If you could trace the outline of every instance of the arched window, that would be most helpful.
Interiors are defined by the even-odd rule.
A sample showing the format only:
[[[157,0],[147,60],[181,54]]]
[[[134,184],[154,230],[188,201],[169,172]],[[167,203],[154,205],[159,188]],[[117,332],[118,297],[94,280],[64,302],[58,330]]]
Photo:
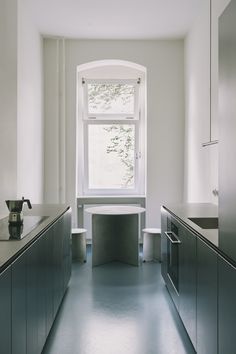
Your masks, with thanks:
[[[142,67],[114,60],[87,64],[78,68],[77,94],[78,98],[77,144],[78,148],[77,159],[78,190],[80,195],[126,195],[143,194],[145,189],[145,83],[146,79],[145,72]]]

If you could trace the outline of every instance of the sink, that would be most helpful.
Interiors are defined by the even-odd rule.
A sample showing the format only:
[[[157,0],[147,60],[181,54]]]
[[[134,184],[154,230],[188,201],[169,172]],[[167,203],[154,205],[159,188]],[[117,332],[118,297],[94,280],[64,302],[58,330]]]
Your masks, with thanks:
[[[201,228],[204,229],[218,229],[218,217],[190,217],[189,220],[193,222]]]

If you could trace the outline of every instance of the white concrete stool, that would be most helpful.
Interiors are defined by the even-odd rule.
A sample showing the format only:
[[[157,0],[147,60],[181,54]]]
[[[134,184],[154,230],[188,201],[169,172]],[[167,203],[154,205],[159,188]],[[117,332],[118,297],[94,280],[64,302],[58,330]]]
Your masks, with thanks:
[[[143,237],[143,262],[156,260],[160,262],[161,260],[161,229],[155,228],[146,228],[142,230],[144,234]]]
[[[73,260],[77,260],[80,262],[86,262],[86,239],[85,235],[87,231],[86,229],[82,228],[73,228],[72,231],[72,258]]]

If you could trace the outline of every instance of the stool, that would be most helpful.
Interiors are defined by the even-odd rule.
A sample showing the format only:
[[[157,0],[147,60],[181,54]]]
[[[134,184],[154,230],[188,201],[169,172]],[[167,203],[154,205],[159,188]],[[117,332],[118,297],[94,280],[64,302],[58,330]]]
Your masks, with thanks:
[[[85,234],[87,231],[86,229],[82,228],[73,228],[72,231],[72,258],[73,260],[77,260],[80,262],[86,262],[86,239]]]
[[[156,260],[160,262],[161,260],[161,229],[155,228],[146,228],[142,230],[144,234],[143,237],[143,262]]]

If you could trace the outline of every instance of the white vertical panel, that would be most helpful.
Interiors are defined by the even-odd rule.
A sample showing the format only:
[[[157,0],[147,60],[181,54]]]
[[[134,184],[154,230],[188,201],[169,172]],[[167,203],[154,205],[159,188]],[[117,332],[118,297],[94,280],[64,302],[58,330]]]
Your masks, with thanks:
[[[17,0],[1,0],[0,3],[0,82],[0,163],[1,167],[0,172],[0,213],[8,211],[5,205],[5,199],[15,198],[17,193]]]
[[[59,57],[59,45],[58,40],[51,39],[45,39],[44,42],[44,119],[44,150],[45,148],[44,157],[44,201],[47,203],[59,203],[59,63],[58,65]]]

